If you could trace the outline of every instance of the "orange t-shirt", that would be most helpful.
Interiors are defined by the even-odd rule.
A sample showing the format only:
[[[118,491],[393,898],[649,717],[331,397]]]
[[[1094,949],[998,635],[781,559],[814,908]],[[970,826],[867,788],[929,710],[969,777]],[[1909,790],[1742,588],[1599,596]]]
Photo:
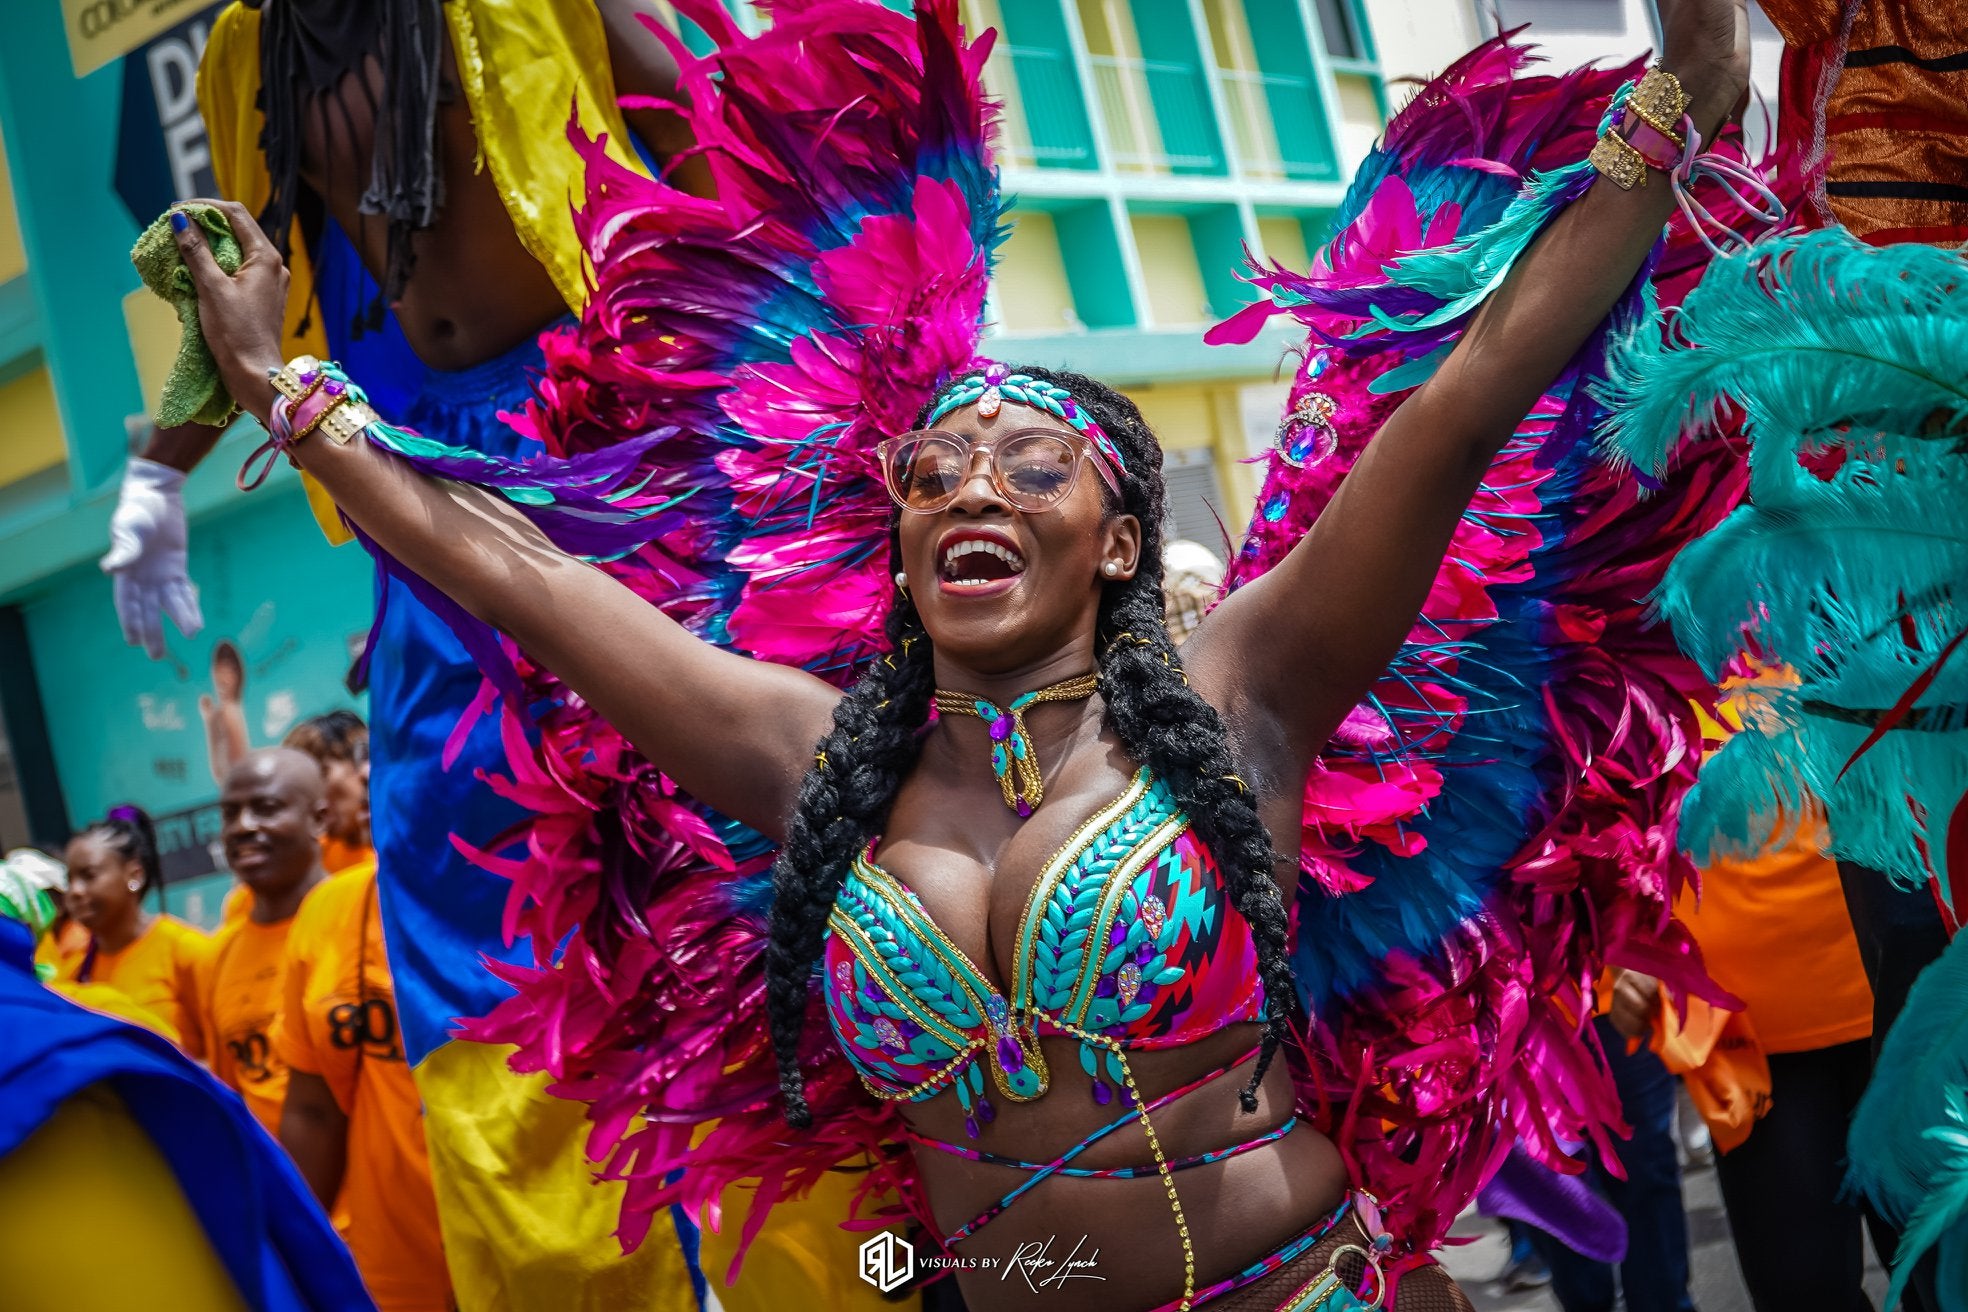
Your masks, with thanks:
[[[331,875],[337,875],[366,865],[373,868],[376,862],[376,855],[372,846],[346,843],[325,833],[319,841],[324,871]]]
[[[1685,890],[1676,908],[1694,934],[1711,977],[1746,1003],[1746,1012],[1764,1051],[1775,1053],[1810,1051],[1871,1036],[1873,1002],[1834,862],[1821,854],[1808,831],[1789,842],[1748,860],[1718,860],[1703,873],[1699,906]]]
[[[331,877],[363,865],[374,866],[376,853],[372,847],[349,845],[325,835],[319,840],[324,871]],[[252,907],[252,894],[243,883],[235,882],[222,902],[221,924],[229,924],[244,917]]]
[[[78,950],[73,944],[63,946],[56,961],[58,982],[106,985],[115,989],[144,1012],[155,1015],[170,1025],[179,1046],[193,1058],[206,1059],[208,1046],[203,1026],[202,977],[211,949],[211,939],[171,916],[159,916],[133,941],[118,952],[98,951],[91,962],[86,937]]]
[[[271,1135],[278,1136],[287,1082],[287,1066],[272,1049],[271,1030],[281,997],[281,975],[286,945],[294,919],[262,924],[247,916],[223,925],[214,937],[206,991],[206,1025],[210,1049],[209,1066],[220,1080],[241,1094],[250,1110]]]
[[[377,898],[374,864],[349,869],[312,892],[295,918],[287,942],[280,1014],[273,1031],[275,1054],[289,1069],[320,1075],[348,1120],[345,1170],[335,1211],[355,1261],[381,1312],[444,1312],[452,1303],[424,1134],[421,1103],[402,1050]]]

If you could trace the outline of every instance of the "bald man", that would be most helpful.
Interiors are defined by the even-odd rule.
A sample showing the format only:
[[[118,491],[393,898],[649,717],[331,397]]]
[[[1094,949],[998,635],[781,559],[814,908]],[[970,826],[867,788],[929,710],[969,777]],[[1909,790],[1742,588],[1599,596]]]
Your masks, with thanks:
[[[251,896],[247,914],[224,925],[215,939],[204,998],[214,1074],[240,1094],[261,1124],[277,1137],[288,1083],[288,1070],[275,1053],[269,1035],[281,1001],[281,967],[290,927],[305,898],[326,879],[318,846],[328,815],[324,778],[313,758],[290,748],[271,748],[250,753],[229,771],[221,791],[222,839],[228,865]]]

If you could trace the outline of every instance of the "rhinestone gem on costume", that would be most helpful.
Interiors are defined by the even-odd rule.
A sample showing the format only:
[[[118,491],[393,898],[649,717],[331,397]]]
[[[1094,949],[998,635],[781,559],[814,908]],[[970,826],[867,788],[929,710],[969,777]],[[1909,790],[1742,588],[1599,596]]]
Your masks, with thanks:
[[[1294,468],[1320,464],[1337,451],[1339,436],[1332,423],[1338,407],[1331,396],[1317,391],[1304,394],[1284,417],[1275,434],[1275,447],[1282,459]]]
[[[1009,1018],[1009,1010],[1008,1003],[1001,995],[994,993],[987,1000],[985,1005],[986,1017],[993,1030],[1004,1030]]]
[[[889,1017],[878,1017],[874,1022],[872,1028],[882,1046],[886,1048],[901,1049],[906,1046],[900,1033],[894,1022]]]
[[[1140,991],[1143,978],[1141,968],[1133,960],[1122,963],[1117,973],[1117,988],[1122,1007],[1130,1007]]]
[[[1003,401],[1002,389],[994,385],[984,392],[977,403],[978,414],[983,418],[988,419],[995,417],[1000,411]]]
[[[1165,905],[1157,895],[1151,894],[1142,899],[1139,910],[1140,920],[1151,936],[1158,939],[1167,923],[1167,910]]]

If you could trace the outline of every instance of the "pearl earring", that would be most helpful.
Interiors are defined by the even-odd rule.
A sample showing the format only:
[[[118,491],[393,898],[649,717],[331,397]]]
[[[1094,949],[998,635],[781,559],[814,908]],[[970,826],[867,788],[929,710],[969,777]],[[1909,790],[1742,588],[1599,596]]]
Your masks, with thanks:
[[[1113,578],[1119,575],[1120,569],[1120,565],[1116,562],[1111,560],[1104,563],[1102,567],[1103,574],[1109,578]]]
[[[899,571],[893,575],[895,585],[899,591],[907,591],[908,579],[905,572]]]
[[[131,882],[128,887],[132,893],[137,893],[141,891],[141,884],[138,882]]]

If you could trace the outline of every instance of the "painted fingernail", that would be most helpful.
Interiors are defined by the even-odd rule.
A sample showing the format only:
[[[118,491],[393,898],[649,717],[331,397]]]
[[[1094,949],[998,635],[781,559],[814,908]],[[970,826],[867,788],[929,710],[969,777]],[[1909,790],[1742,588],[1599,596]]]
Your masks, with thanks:
[[[171,224],[175,232],[183,233],[188,226],[189,221],[188,217],[183,211],[173,210],[170,215]]]

